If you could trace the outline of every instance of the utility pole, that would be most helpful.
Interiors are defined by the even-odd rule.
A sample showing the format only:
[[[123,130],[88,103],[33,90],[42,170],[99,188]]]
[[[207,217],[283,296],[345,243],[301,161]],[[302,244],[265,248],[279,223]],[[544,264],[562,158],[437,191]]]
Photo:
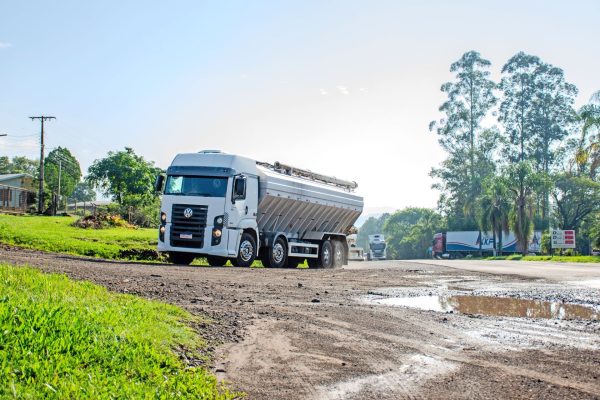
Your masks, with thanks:
[[[39,119],[41,123],[41,142],[40,153],[39,182],[38,205],[38,214],[42,214],[44,201],[43,197],[44,179],[44,123],[46,120],[57,119],[53,116],[45,116],[41,115],[43,116],[30,117],[31,121]]]
[[[61,181],[62,163],[62,159],[59,159],[59,168],[58,187],[58,204],[57,209],[61,208],[60,207],[61,195]]]

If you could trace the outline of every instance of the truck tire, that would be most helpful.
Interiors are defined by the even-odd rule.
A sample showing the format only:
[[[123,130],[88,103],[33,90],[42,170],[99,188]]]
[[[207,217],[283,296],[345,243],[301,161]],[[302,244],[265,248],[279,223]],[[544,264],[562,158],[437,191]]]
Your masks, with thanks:
[[[196,256],[196,255],[192,253],[170,252],[169,255],[170,260],[175,264],[184,265],[188,265],[192,263]]]
[[[338,268],[344,265],[345,258],[344,255],[344,249],[345,251],[343,244],[338,240],[333,240],[331,241],[332,247],[332,268]]]
[[[331,243],[328,239],[321,244],[319,252],[319,258],[312,258],[308,259],[309,267],[314,268],[332,268],[333,264],[333,248]]]
[[[217,267],[221,267],[225,265],[227,261],[227,258],[223,257],[215,256],[207,256],[206,258],[207,262],[210,266]]]
[[[254,261],[256,256],[256,242],[253,236],[246,232],[244,232],[241,237],[240,242],[239,249],[238,247],[237,257],[231,260],[233,265],[237,267],[250,267]]]
[[[285,240],[283,237],[279,236],[265,252],[263,257],[261,258],[264,266],[270,268],[282,268],[286,267],[288,263],[287,250],[287,245]]]

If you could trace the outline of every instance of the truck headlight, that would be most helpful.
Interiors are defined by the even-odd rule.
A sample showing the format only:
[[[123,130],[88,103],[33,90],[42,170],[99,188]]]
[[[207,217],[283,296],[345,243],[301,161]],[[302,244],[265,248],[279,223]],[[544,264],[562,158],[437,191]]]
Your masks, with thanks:
[[[214,229],[213,232],[213,237],[218,238],[220,238],[222,234],[222,231],[219,229]]]
[[[217,216],[216,223],[220,225],[223,224],[223,217],[218,217]]]
[[[161,234],[164,234],[166,229],[165,226],[160,226],[159,231]]]

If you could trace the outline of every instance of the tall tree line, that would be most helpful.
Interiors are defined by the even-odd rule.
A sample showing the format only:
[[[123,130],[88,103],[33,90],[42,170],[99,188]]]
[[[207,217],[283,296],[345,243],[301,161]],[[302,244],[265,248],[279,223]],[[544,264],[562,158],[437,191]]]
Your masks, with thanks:
[[[440,166],[432,169],[431,176],[436,180],[433,187],[440,190],[439,208],[450,230],[491,230],[501,240],[502,232],[514,231],[521,248],[524,252],[533,229],[547,229],[551,226],[566,229],[576,229],[593,241],[600,242],[600,237],[594,237],[600,204],[598,173],[600,166],[600,93],[589,104],[578,111],[573,106],[579,90],[565,79],[563,70],[532,55],[520,52],[512,57],[502,66],[500,82],[491,80],[491,63],[475,51],[469,51],[449,67],[455,78],[440,87],[447,98],[439,108],[442,117],[430,123],[430,130],[436,133],[440,144],[448,155]]]

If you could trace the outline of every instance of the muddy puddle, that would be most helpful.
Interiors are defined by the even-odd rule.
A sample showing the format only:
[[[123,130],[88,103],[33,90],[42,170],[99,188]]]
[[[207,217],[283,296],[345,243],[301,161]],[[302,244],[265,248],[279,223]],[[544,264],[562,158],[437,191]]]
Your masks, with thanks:
[[[459,295],[449,296],[440,295],[436,296],[394,297],[371,296],[367,297],[367,302],[383,305],[407,307],[440,312],[456,312],[466,314],[474,314],[492,316],[572,320],[585,320],[600,321],[600,309],[589,306],[557,302],[503,297]]]

